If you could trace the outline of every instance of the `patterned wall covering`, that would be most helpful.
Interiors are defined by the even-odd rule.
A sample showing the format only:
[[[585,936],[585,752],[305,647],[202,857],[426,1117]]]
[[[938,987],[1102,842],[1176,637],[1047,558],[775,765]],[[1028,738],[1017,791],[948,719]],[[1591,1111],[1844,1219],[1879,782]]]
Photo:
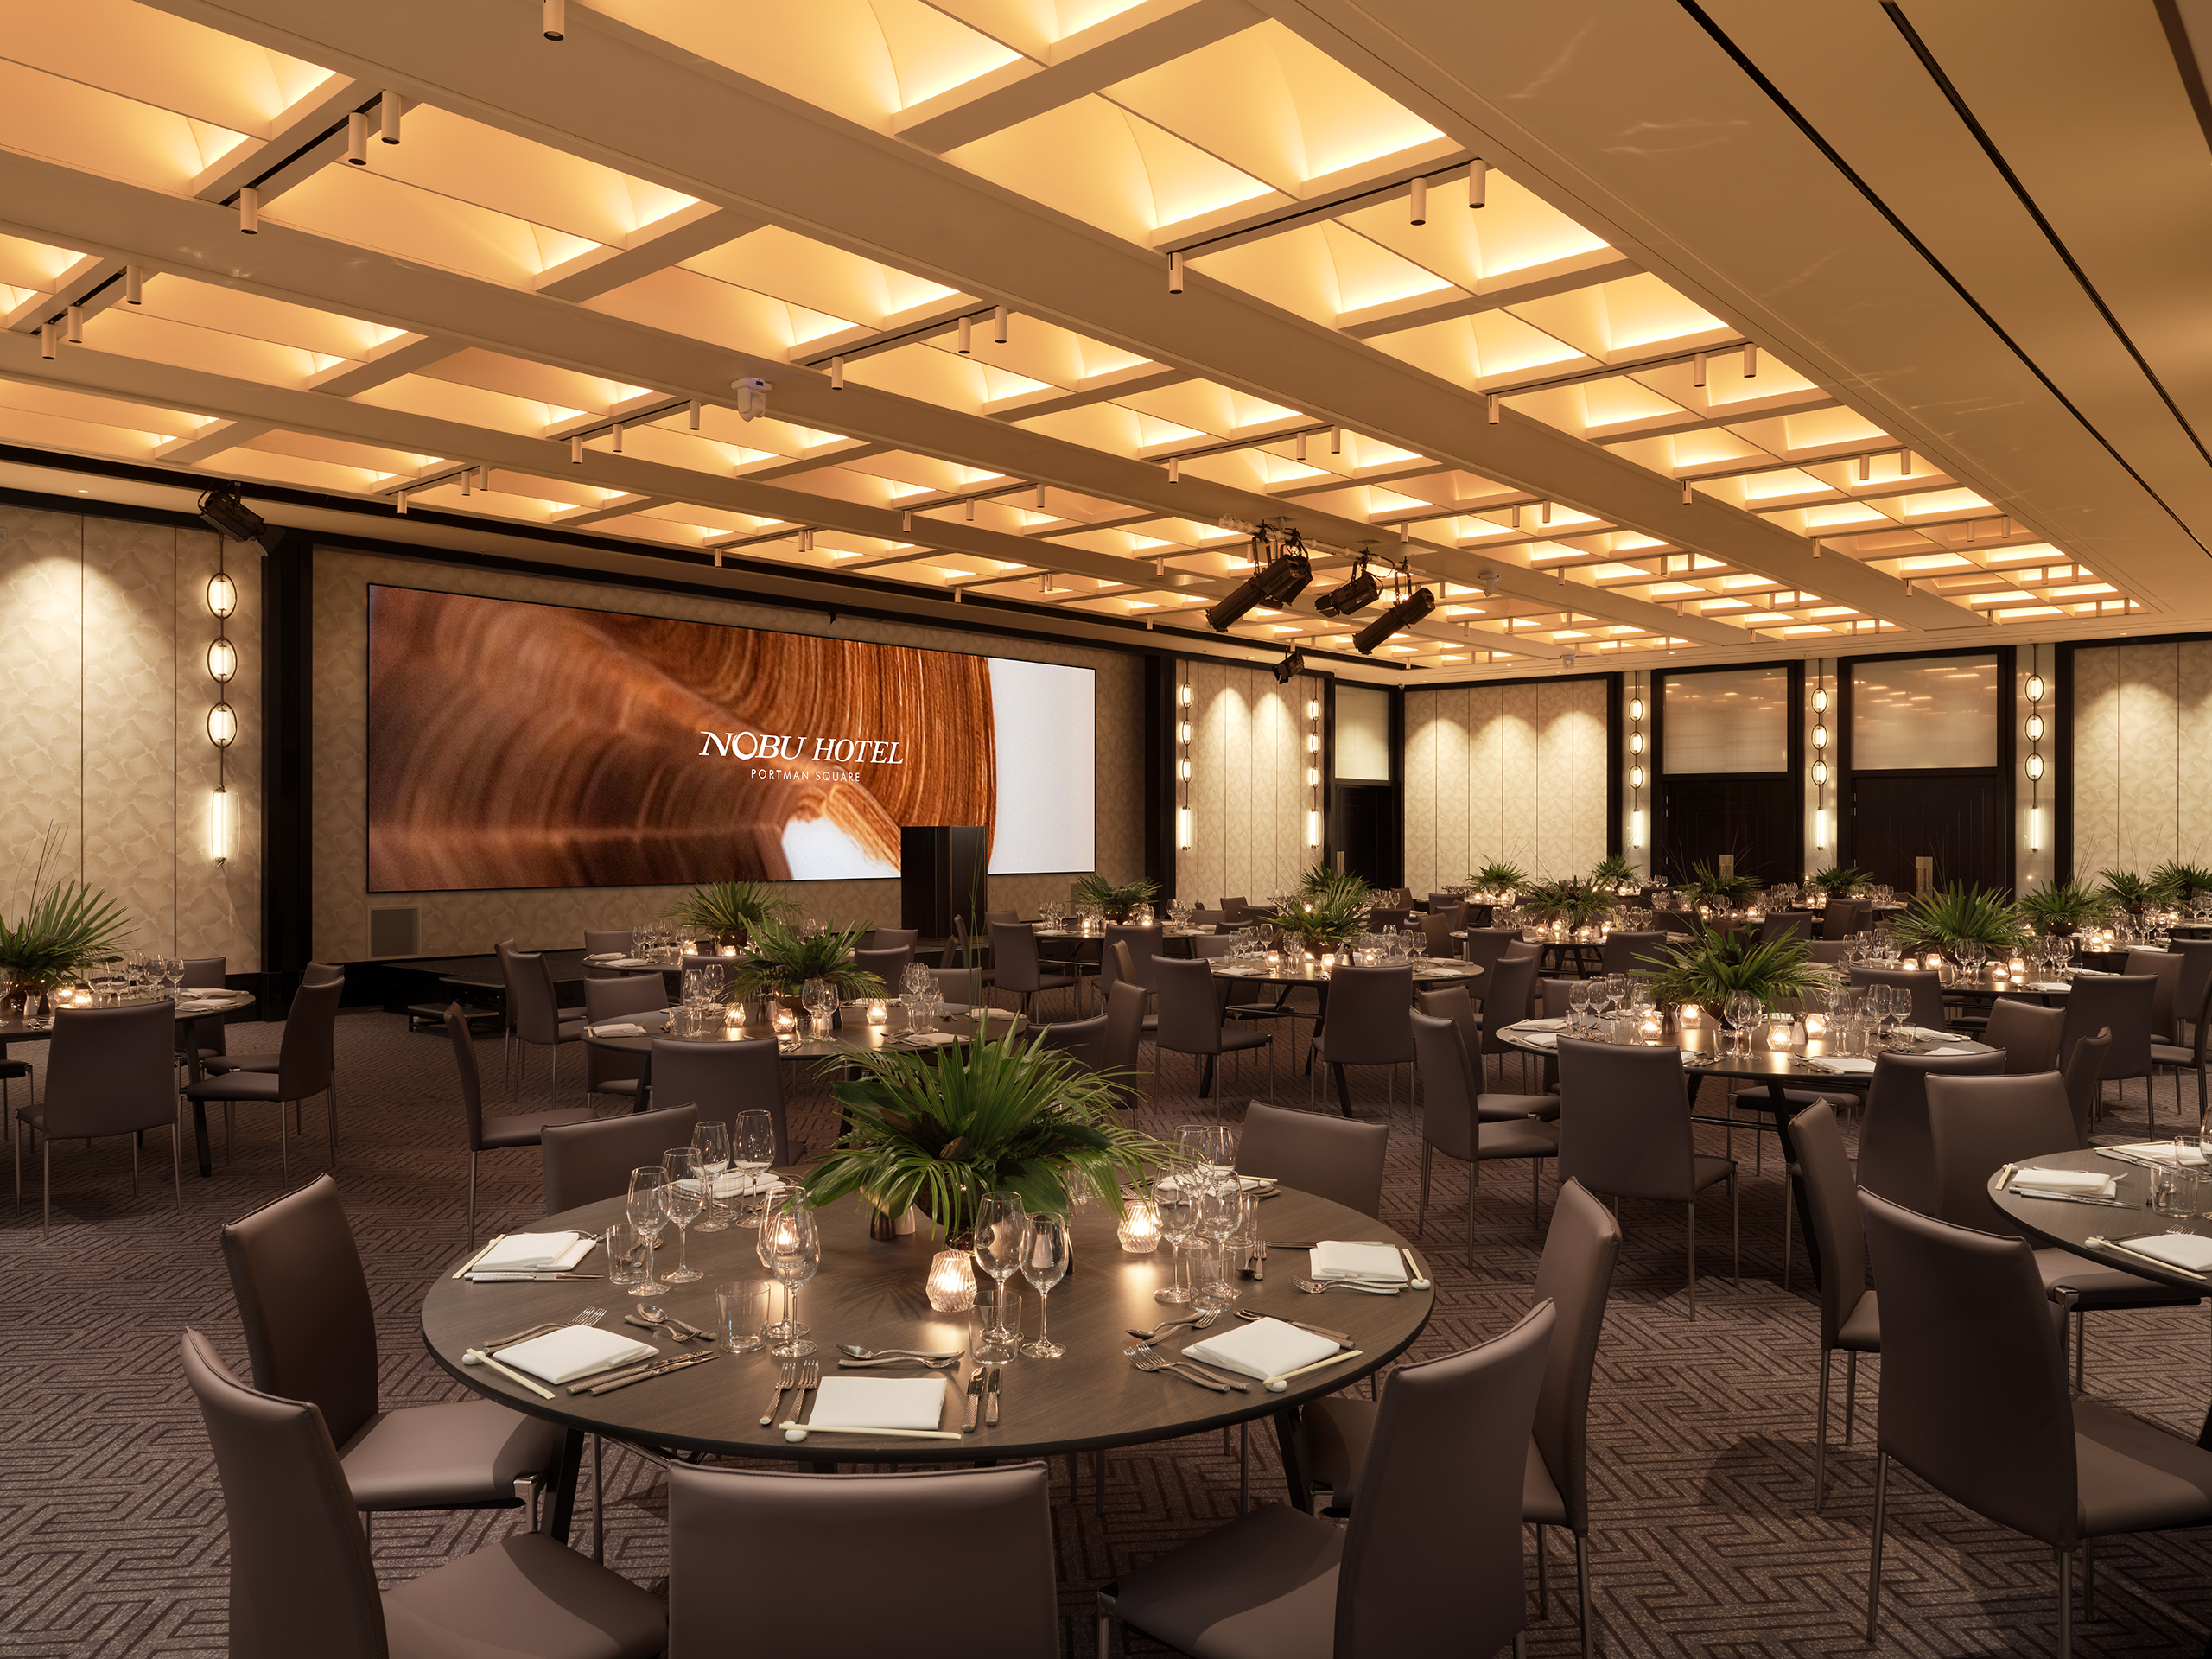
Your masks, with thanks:
[[[315,569],[314,874],[315,954],[325,961],[366,958],[370,908],[420,907],[419,952],[426,956],[482,953],[510,936],[529,949],[579,945],[585,927],[621,926],[662,913],[686,888],[511,889],[413,894],[367,893],[365,802],[366,713],[366,586],[383,583],[798,632],[829,629],[827,618],[760,605],[317,548]],[[846,617],[836,625],[839,636],[922,648],[979,651],[1002,657],[1070,663],[1097,669],[1097,856],[1102,872],[1120,880],[1141,874],[1143,862],[1141,661],[1136,656]],[[791,893],[817,920],[898,925],[900,898],[896,880],[793,883]],[[1067,897],[1066,875],[995,876],[991,902],[1033,912],[1044,897]]]
[[[1584,873],[1605,855],[1608,837],[1606,687],[1602,679],[1492,683],[1406,694],[1405,862],[1407,885],[1417,894],[1462,879],[1479,864],[1497,857],[1530,872],[1556,876]]]
[[[1319,696],[1319,682],[1304,676],[1280,686],[1268,670],[1193,660],[1188,667],[1192,691],[1192,846],[1177,852],[1178,896],[1211,906],[1224,896],[1242,896],[1259,904],[1264,895],[1294,887],[1299,873],[1320,855],[1306,843],[1306,702]]]
[[[2074,872],[2090,879],[2104,868],[2147,872],[2168,859],[2212,864],[2212,642],[2171,642],[2079,650],[2074,656]]]
[[[226,563],[239,589],[239,607],[226,626],[241,662],[227,696],[241,727],[230,754],[227,784],[242,825],[231,858],[219,867],[207,854],[209,804],[218,766],[203,721],[215,698],[204,659],[215,625],[204,606],[205,584],[216,568],[219,538],[211,532],[0,506],[0,688],[4,688],[10,739],[0,749],[7,846],[0,867],[0,905],[14,913],[26,896],[42,836],[54,831],[48,878],[82,879],[120,901],[133,920],[132,945],[191,956],[222,956],[231,974],[258,970],[260,860],[259,549],[231,544]]]

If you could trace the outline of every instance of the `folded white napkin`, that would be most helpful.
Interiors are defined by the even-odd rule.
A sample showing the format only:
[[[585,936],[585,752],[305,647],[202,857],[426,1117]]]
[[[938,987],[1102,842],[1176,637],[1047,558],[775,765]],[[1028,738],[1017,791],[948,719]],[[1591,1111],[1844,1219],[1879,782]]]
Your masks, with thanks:
[[[2061,992],[2069,988],[2064,982],[2044,982],[2030,984],[2026,988],[2040,992]]]
[[[499,1362],[555,1384],[565,1384],[576,1379],[653,1357],[658,1351],[648,1344],[591,1325],[566,1325],[552,1332],[496,1351]]]
[[[1529,1045],[1541,1048],[1555,1048],[1561,1033],[1548,1032],[1526,1032],[1516,1030],[1512,1034]]]
[[[1387,1245],[1320,1240],[1311,1250],[1312,1275],[1316,1279],[1353,1278],[1404,1282],[1408,1276],[1403,1258],[1395,1248]]]
[[[657,965],[651,959],[636,957],[619,957],[609,959],[605,965],[623,968],[645,968]]]
[[[1876,1068],[1876,1061],[1867,1058],[1853,1057],[1835,1057],[1813,1059],[1810,1064],[1816,1069],[1834,1074],[1865,1075],[1872,1073]]]
[[[2072,1196],[2116,1198],[2118,1179],[2096,1173],[2031,1166],[2018,1169],[2012,1183],[2013,1191],[2059,1192]]]
[[[2130,1250],[2190,1271],[2202,1272],[2212,1268],[2212,1238],[2185,1233],[2169,1233],[2118,1241]]]
[[[2170,1141],[2120,1145],[2099,1149],[2186,1167],[2202,1166],[2208,1161],[2200,1147],[2182,1142],[2177,1160],[2174,1155],[2174,1143]]]
[[[823,1427],[867,1427],[927,1430],[939,1427],[946,1400],[946,1387],[943,1377],[906,1378],[830,1376],[821,1380],[809,1422]]]
[[[587,963],[609,963],[620,959],[620,952],[601,952],[587,954],[581,959]]]
[[[715,1176],[712,1185],[713,1197],[726,1198],[753,1193],[765,1193],[772,1196],[781,1192],[787,1184],[782,1178],[766,1173],[729,1170]]]
[[[591,1034],[601,1038],[638,1036],[645,1034],[644,1027],[636,1023],[622,1022],[611,1022],[591,1027]]]
[[[1262,1190],[1277,1185],[1277,1178],[1239,1175],[1240,1191],[1247,1192]],[[1160,1177],[1156,1184],[1158,1187],[1172,1191],[1179,1190],[1182,1184],[1181,1178],[1174,1173]]]
[[[1187,1345],[1182,1351],[1186,1357],[1263,1381],[1315,1363],[1339,1351],[1340,1344],[1270,1317]]]
[[[1565,1029],[1568,1022],[1564,1019],[1546,1018],[1522,1021],[1516,1027],[1516,1030],[1530,1032],[1556,1032]]]
[[[944,1046],[955,1043],[957,1039],[955,1034],[943,1032],[925,1031],[910,1033],[899,1039],[903,1045],[921,1047]]]
[[[548,1268],[565,1265],[569,1259],[581,1260],[594,1241],[573,1230],[546,1233],[520,1233],[506,1236],[473,1264],[474,1270],[508,1270]]]
[[[1976,1044],[1952,1044],[1936,1047],[1925,1052],[1928,1055],[1939,1057],[1967,1055],[1987,1052],[1987,1046]]]

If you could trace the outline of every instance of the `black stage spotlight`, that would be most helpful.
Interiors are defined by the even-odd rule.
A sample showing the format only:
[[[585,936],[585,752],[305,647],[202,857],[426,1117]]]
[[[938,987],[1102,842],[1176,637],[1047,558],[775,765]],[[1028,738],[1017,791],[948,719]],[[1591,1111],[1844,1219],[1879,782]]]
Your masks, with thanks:
[[[1424,586],[1395,603],[1354,638],[1354,647],[1362,654],[1370,654],[1396,632],[1426,618],[1433,609],[1436,602],[1433,592]]]
[[[1302,671],[1304,667],[1302,652],[1294,647],[1289,650],[1282,660],[1273,667],[1272,673],[1279,684],[1287,684]]]
[[[1223,632],[1255,607],[1265,605],[1282,609],[1312,582],[1311,563],[1303,551],[1293,550],[1267,562],[1232,593],[1205,613],[1210,627]]]
[[[1324,614],[1343,617],[1353,615],[1372,602],[1379,595],[1379,587],[1363,558],[1356,568],[1355,574],[1339,588],[1315,600],[1315,608]]]
[[[285,532],[270,525],[246,507],[236,493],[211,491],[204,494],[198,504],[199,515],[206,524],[227,538],[242,543],[256,543],[273,552]]]

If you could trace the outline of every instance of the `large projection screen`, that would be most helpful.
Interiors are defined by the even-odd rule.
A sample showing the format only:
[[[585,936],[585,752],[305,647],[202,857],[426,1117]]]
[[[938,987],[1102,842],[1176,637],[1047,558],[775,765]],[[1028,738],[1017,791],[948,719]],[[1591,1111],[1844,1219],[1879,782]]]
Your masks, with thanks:
[[[896,877],[902,826],[981,824],[991,828],[991,874],[1076,873],[1095,868],[1095,671],[1080,668],[372,584],[368,589],[367,887],[373,893],[680,884],[731,879],[807,880]]]

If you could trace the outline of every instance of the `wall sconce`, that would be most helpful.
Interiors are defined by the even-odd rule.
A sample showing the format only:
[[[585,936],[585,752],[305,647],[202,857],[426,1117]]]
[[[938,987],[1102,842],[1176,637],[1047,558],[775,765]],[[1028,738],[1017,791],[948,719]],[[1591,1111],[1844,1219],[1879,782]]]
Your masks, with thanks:
[[[1825,715],[1828,707],[1828,694],[1825,687],[1816,687],[1812,694],[1811,705],[1815,715]]]
[[[218,633],[207,650],[206,667],[217,689],[217,700],[206,716],[205,728],[218,756],[218,781],[211,798],[208,823],[208,855],[213,864],[224,865],[235,849],[238,814],[226,788],[226,753],[239,732],[236,712],[227,701],[223,689],[237,676],[238,654],[223,630],[223,621],[236,612],[239,591],[223,565],[222,541],[219,539],[219,569],[206,584],[203,599],[211,615],[217,620]]]
[[[1811,741],[1815,751],[1824,751],[1828,742],[1828,732],[1824,723],[1816,723],[1811,731]]]
[[[2024,772],[2031,785],[2031,798],[2028,817],[2028,851],[2042,851],[2042,810],[2040,803],[2040,784],[2045,774],[2045,761],[2037,747],[2045,734],[2046,722],[2038,708],[2047,689],[2039,668],[2039,647],[2031,646],[2031,669],[2022,690],[2031,707],[2023,729],[2031,748],[2023,763]]]

